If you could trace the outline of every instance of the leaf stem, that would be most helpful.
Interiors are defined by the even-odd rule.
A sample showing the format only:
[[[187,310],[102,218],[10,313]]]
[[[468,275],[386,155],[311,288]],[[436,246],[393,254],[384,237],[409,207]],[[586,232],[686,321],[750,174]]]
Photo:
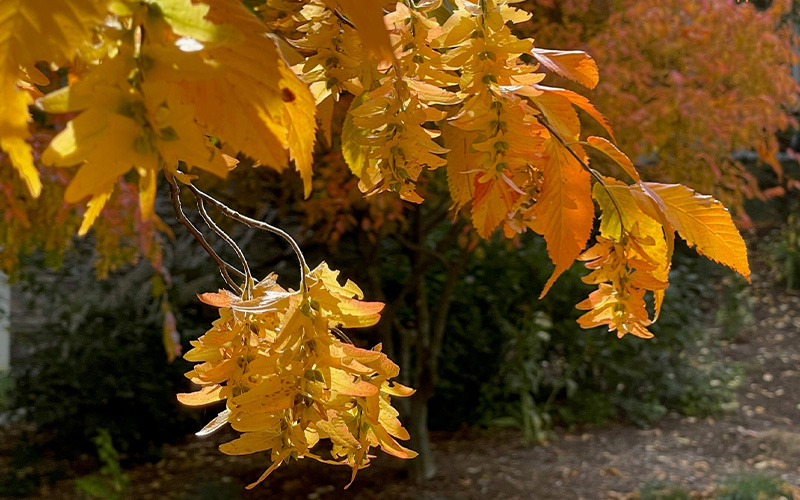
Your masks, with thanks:
[[[237,293],[241,294],[242,290],[230,276],[229,270],[243,277],[246,275],[222,259],[207,241],[201,231],[197,229],[184,213],[180,199],[180,188],[173,174],[169,172],[164,168],[165,176],[170,188],[170,194],[173,207],[177,220],[184,225],[216,263],[223,278],[229,287]]]
[[[215,198],[205,193],[191,183],[186,186],[197,196],[210,203],[223,213],[227,217],[252,228],[259,229],[276,235],[282,238],[289,244],[299,260],[300,266],[301,283],[300,284],[304,294],[308,294],[308,287],[306,279],[306,275],[310,271],[305,259],[305,257],[297,242],[286,231],[262,221],[257,220],[246,216],[229,207]]]
[[[202,198],[196,196],[196,200],[198,211],[205,222],[211,229],[233,249],[243,266],[245,277],[245,288],[246,300],[252,298],[252,286],[253,284],[252,273],[243,252],[230,235],[220,228],[207,212]]]

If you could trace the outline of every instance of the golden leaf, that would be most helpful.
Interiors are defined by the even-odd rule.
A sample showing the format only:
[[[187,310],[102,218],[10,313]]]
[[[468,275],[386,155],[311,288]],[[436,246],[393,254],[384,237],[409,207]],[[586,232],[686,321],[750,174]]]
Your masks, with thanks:
[[[657,198],[658,206],[663,207],[663,214],[669,222],[690,247],[696,246],[698,253],[729,267],[739,273],[749,281],[750,270],[745,243],[733,222],[730,213],[721,203],[710,196],[698,194],[686,186],[654,183],[642,183],[643,190],[648,196]]]
[[[583,250],[591,234],[594,217],[594,206],[591,196],[590,175],[560,142],[551,137],[546,143],[548,157],[544,171],[544,183],[539,197],[534,208],[535,217],[540,221],[550,258],[555,265],[555,270],[543,289],[540,298],[545,295],[558,277],[567,270]]]
[[[30,134],[28,128],[29,116],[28,107],[33,101],[32,95],[16,86],[21,70],[37,83],[43,84],[48,82],[35,67],[36,62],[45,60],[61,65],[69,63],[75,56],[77,48],[91,37],[91,26],[102,21],[104,16],[102,3],[91,0],[74,0],[54,2],[47,0],[0,0],[0,148],[8,154],[12,164],[25,182],[31,195],[37,198],[41,191],[41,183],[33,162],[31,148],[27,141]]]

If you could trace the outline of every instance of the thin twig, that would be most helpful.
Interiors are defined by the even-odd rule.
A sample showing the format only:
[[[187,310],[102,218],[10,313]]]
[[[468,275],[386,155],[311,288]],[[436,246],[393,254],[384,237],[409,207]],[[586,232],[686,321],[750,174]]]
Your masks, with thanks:
[[[354,24],[341,13],[337,10],[334,9],[333,12],[337,19],[343,23],[354,29],[356,29]]]
[[[257,220],[246,216],[234,210],[215,198],[205,193],[193,185],[189,184],[188,187],[197,196],[212,204],[218,209],[227,217],[253,228],[263,230],[279,236],[285,240],[291,247],[295,253],[300,263],[301,285],[304,294],[308,294],[308,287],[306,281],[306,275],[309,271],[305,258],[297,242],[286,231],[262,221]]]
[[[176,219],[184,225],[216,263],[224,280],[236,293],[241,294],[242,290],[231,277],[228,271],[230,269],[244,276],[244,274],[239,271],[233,266],[224,261],[210,245],[202,234],[187,217],[183,211],[179,195],[180,189],[176,180],[172,174],[165,171],[165,176],[170,187],[170,194]]]
[[[222,239],[233,249],[243,266],[245,277],[245,285],[246,299],[252,298],[252,283],[253,285],[252,273],[244,254],[233,238],[220,228],[207,212],[202,198],[196,196],[196,201],[198,210],[205,223]]]
[[[400,234],[395,234],[394,237],[400,244],[404,246],[410,250],[420,253],[428,255],[433,258],[439,261],[446,267],[451,263],[442,255],[433,250],[428,248],[421,244],[415,244],[409,241],[404,237]]]
[[[353,344],[352,340],[340,329],[337,327],[332,327],[331,330],[333,333],[346,343],[351,344]]]

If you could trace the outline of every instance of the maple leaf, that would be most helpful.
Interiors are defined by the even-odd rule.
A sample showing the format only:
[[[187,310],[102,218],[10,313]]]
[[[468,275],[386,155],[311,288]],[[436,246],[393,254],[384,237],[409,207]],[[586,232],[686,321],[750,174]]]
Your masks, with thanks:
[[[27,141],[30,134],[28,128],[29,117],[28,106],[34,102],[31,93],[20,88],[17,84],[19,77],[40,84],[48,84],[47,80],[34,65],[38,62],[45,60],[61,65],[71,62],[81,44],[89,40],[92,27],[103,19],[102,3],[91,0],[76,0],[53,3],[47,0],[1,0],[0,5],[0,148],[9,154],[11,162],[25,182],[31,195],[38,198],[42,185],[33,163],[31,148]]]
[[[583,250],[591,234],[594,217],[594,206],[591,196],[590,174],[584,170],[580,164],[564,146],[553,137],[546,141],[548,159],[543,170],[544,180],[540,196],[534,207],[535,216],[538,220],[547,245],[549,255],[555,266],[555,270],[545,285],[540,297],[545,295],[558,277],[566,271]]]

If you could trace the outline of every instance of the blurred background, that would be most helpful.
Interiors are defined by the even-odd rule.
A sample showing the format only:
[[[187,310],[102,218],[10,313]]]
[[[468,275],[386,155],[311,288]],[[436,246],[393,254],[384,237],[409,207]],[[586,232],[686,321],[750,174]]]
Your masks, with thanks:
[[[43,169],[46,186],[41,199],[29,200],[11,168],[0,168],[0,267],[0,480],[0,498],[233,500],[270,498],[547,499],[800,499],[800,181],[798,115],[800,5],[791,1],[737,3],[723,0],[537,0],[518,5],[535,16],[519,28],[541,48],[588,50],[601,68],[601,84],[593,91],[581,90],[611,122],[619,142],[648,180],[682,183],[722,200],[731,210],[750,247],[753,285],[680,245],[676,250],[664,311],[652,329],[656,339],[618,338],[604,330],[580,330],[575,306],[592,289],[579,280],[586,270],[576,264],[541,301],[536,299],[552,269],[543,241],[535,235],[480,240],[461,217],[452,215],[444,171],[424,179],[426,204],[416,207],[387,194],[364,199],[341,156],[337,139],[318,145],[313,194],[305,201],[298,178],[242,165],[224,182],[206,179],[202,187],[238,210],[286,229],[298,239],[312,267],[324,259],[364,288],[366,298],[387,303],[380,325],[349,334],[362,347],[382,342],[385,350],[401,367],[400,381],[419,390],[411,400],[398,402],[419,458],[408,464],[380,455],[345,492],[350,470],[301,461],[281,468],[253,492],[244,490],[269,464],[269,456],[226,457],[215,448],[232,434],[200,439],[193,436],[219,409],[189,409],[179,406],[174,394],[192,389],[183,374],[192,368],[180,356],[217,316],[195,296],[224,286],[212,261],[174,218],[166,191],[159,196],[161,222],[128,216],[139,195],[124,184],[88,237],[74,239],[81,215],[61,203],[65,181],[59,172]],[[287,287],[298,279],[293,253],[277,239],[220,222],[244,250],[258,276],[276,270]],[[43,143],[64,125],[58,118],[37,116],[34,137]],[[236,259],[222,241],[212,243],[222,256]],[[549,85],[571,87],[570,82],[548,75]],[[350,103],[336,105],[340,118]]]

